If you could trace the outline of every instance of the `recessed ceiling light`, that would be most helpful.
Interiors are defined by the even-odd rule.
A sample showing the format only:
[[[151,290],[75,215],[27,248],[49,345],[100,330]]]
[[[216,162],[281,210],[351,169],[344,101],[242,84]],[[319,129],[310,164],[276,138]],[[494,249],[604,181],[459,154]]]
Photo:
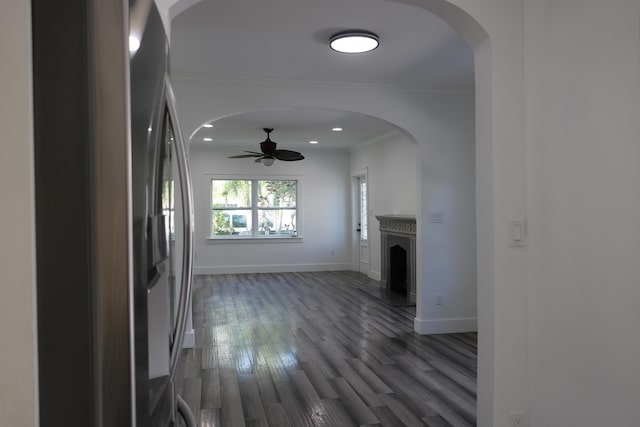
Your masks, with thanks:
[[[209,123],[206,123],[202,126],[205,128],[212,128],[213,126],[213,125]]]
[[[209,137],[205,137],[204,139],[203,137],[203,141],[208,142],[212,142],[213,140],[213,139]]]
[[[378,36],[375,34],[367,31],[357,30],[350,30],[334,34],[330,40],[330,47],[334,50],[341,53],[362,53],[371,51],[377,48],[379,44]]]
[[[308,142],[311,144],[318,144],[318,141],[314,140]]]
[[[336,127],[332,128],[332,131],[336,132],[340,132],[343,131],[343,128],[339,127]]]

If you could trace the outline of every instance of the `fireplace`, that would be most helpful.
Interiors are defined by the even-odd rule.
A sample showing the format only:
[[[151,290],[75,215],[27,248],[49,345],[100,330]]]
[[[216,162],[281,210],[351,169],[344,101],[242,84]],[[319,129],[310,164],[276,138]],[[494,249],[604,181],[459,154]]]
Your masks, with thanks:
[[[393,215],[376,216],[380,223],[381,243],[381,283],[388,295],[402,297],[415,304],[416,298],[416,217]]]

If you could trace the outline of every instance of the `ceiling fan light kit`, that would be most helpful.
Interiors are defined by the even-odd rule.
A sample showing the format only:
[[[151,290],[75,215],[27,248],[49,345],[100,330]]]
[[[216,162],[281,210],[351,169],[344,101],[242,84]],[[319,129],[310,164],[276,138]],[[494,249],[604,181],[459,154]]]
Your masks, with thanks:
[[[356,53],[363,53],[371,51],[375,49],[379,46],[379,38],[375,33],[364,30],[349,30],[334,34],[330,40],[330,48],[341,53],[347,53],[351,54]]]
[[[257,159],[253,160],[258,163],[261,163],[265,166],[272,166],[275,160],[286,161],[294,161],[303,160],[304,156],[299,152],[288,150],[281,150],[277,149],[277,143],[276,143],[270,139],[270,134],[273,130],[273,128],[262,128],[267,134],[267,138],[262,142],[260,144],[261,153],[250,151],[245,151],[246,154],[231,156],[228,158],[248,158],[253,157]]]

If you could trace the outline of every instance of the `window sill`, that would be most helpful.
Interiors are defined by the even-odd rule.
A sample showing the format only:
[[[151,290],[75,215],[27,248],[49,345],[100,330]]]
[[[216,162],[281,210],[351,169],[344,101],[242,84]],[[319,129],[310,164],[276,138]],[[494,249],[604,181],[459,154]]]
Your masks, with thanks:
[[[220,243],[224,244],[237,243],[300,243],[304,240],[302,236],[290,237],[292,236],[284,236],[278,237],[274,236],[266,237],[206,237],[206,244],[216,244]]]

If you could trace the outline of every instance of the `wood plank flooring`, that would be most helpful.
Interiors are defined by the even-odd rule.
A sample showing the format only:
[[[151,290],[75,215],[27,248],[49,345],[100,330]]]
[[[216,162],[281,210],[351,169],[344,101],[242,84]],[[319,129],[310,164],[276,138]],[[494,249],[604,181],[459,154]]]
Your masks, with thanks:
[[[193,320],[196,337],[194,349],[185,350],[179,367],[177,389],[193,410],[202,427],[270,426],[274,427],[347,426],[473,426],[476,422],[477,337],[475,333],[420,336],[413,332],[414,307],[391,307],[357,288],[371,283],[365,276],[354,272],[254,274],[195,276],[193,300]]]

